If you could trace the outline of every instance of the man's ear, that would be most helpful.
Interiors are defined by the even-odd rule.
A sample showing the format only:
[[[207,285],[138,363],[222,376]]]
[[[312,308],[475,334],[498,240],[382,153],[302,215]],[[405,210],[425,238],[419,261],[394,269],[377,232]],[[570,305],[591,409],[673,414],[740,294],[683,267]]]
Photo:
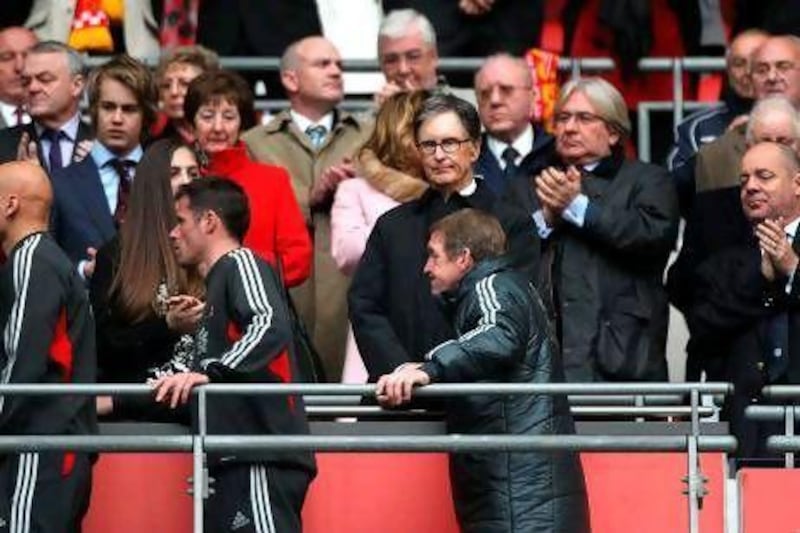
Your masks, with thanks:
[[[466,248],[458,254],[456,262],[460,269],[465,273],[473,267],[475,262],[470,249]]]
[[[297,72],[294,70],[285,70],[280,72],[280,77],[282,84],[286,90],[286,92],[290,94],[298,92],[299,86]]]
[[[19,210],[20,205],[18,196],[14,194],[9,195],[4,197],[2,203],[0,206],[0,210],[3,216],[7,219],[12,218]]]
[[[212,234],[217,230],[218,225],[220,222],[219,218],[215,212],[211,210],[207,210],[202,213],[199,223],[200,228],[203,233],[207,235]]]
[[[72,78],[72,88],[71,92],[74,98],[80,97],[84,90],[86,82],[84,76],[79,74]]]

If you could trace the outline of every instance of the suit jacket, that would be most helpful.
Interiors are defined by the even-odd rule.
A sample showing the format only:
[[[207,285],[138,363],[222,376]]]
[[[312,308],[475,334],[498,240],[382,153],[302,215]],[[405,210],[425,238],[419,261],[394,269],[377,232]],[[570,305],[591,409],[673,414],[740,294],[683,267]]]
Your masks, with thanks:
[[[27,132],[31,139],[37,140],[38,151],[39,159],[43,167],[47,168],[45,163],[46,157],[42,150],[37,138],[36,131],[33,123],[22,125],[14,126],[0,130],[0,163],[4,163],[16,160],[20,139],[24,131]],[[91,127],[82,121],[79,126],[75,145],[84,140],[92,139],[92,132]],[[74,161],[74,149],[71,161],[65,161],[65,166]]]
[[[716,378],[734,383],[734,393],[727,401],[723,412],[739,442],[738,455],[747,457],[763,455],[763,438],[766,426],[744,419],[744,411],[747,405],[758,402],[763,385],[775,383],[800,384],[800,277],[795,276],[790,292],[786,293],[787,277],[779,277],[772,282],[765,280],[760,269],[761,257],[755,237],[751,237],[745,242],[714,254],[697,267],[695,289],[696,297],[686,312],[693,343],[704,346],[705,352],[714,354],[724,362]],[[786,370],[774,380],[770,379],[765,355],[768,345],[766,322],[779,313],[786,313],[788,320],[788,364]],[[795,238],[793,248],[800,253],[800,239]]]
[[[90,247],[99,248],[116,235],[116,227],[103,188],[98,169],[92,157],[88,156],[81,161],[53,172],[51,176],[54,198],[51,216],[51,230],[57,242],[75,263],[86,258],[86,249]]]
[[[567,381],[659,381],[668,379],[665,353],[668,322],[667,296],[662,284],[662,274],[677,235],[679,219],[677,198],[673,184],[664,168],[614,155],[601,161],[597,168],[583,176],[580,190],[589,197],[583,228],[565,222],[557,225],[543,243],[540,277],[537,287],[553,318],[561,344]],[[517,180],[506,195],[507,201],[516,204],[530,215],[540,208],[535,192],[527,180]]]
[[[309,192],[320,173],[330,166],[341,162],[344,157],[354,158],[355,151],[363,145],[372,128],[351,115],[339,112],[331,132],[318,150],[313,148],[306,135],[297,128],[288,111],[280,112],[267,126],[257,126],[244,134],[242,138],[254,160],[284,167],[288,170],[295,197],[308,225],[314,244],[312,275],[305,283],[292,289],[291,293],[299,314],[308,328],[314,343],[324,362],[327,378],[338,382],[344,358],[347,332],[347,317],[346,296],[349,280],[337,267],[331,255],[330,206],[309,209]]]
[[[534,142],[531,152],[521,161],[518,171],[510,179],[523,178],[531,179],[549,164],[552,157],[554,142],[554,137],[535,127],[534,132]],[[483,176],[485,182],[495,195],[502,196],[505,192],[511,180],[506,178],[496,158],[489,149],[486,134],[482,136],[481,150],[479,157],[474,166],[474,174]]]
[[[160,55],[159,34],[161,12],[158,14],[158,21],[154,16],[151,3],[146,0],[124,0],[124,13],[123,28],[126,52],[130,55],[137,58],[146,57],[156,58]],[[35,0],[29,16],[24,25],[34,31],[40,40],[54,40],[64,42],[68,41],[72,22],[74,17],[77,0]]]

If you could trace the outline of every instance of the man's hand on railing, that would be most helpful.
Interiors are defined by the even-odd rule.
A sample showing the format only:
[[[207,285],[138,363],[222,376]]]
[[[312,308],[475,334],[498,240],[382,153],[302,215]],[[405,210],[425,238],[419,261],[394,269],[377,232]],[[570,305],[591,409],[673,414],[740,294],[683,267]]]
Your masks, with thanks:
[[[418,385],[421,386],[427,385],[431,382],[428,374],[421,370],[421,363],[406,363],[396,368],[394,372],[382,376],[378,381],[376,387],[376,397],[379,403],[385,407],[394,407],[410,401],[413,387]]]
[[[195,386],[209,383],[209,379],[207,375],[195,372],[183,372],[168,376],[163,377],[153,383],[153,388],[155,391],[155,401],[161,403],[168,403],[173,409],[188,402],[192,390]]]

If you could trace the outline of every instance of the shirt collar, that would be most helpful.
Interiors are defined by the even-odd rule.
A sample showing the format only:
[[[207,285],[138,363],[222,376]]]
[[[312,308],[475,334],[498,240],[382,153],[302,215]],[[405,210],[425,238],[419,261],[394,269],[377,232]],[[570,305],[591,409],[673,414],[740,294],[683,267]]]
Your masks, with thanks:
[[[458,194],[463,197],[468,197],[473,195],[477,189],[477,181],[473,178],[467,186],[458,191]]]
[[[333,111],[326,114],[317,121],[316,122],[312,121],[303,115],[293,110],[290,110],[290,115],[292,119],[298,127],[301,132],[305,132],[309,127],[316,126],[325,126],[326,132],[330,132],[333,129],[334,115]]]
[[[9,104],[5,102],[0,101],[0,112],[6,124],[11,126],[16,125],[17,118],[16,111],[20,106]],[[30,117],[27,112],[23,112],[22,117],[22,124],[29,124],[31,121]]]
[[[794,241],[797,230],[800,223],[800,217],[798,217],[784,227],[784,231],[789,237],[793,241]]]
[[[78,131],[80,124],[80,116],[78,112],[73,116],[68,121],[61,125],[60,130],[69,141],[76,142]],[[34,123],[37,136],[41,137],[46,128],[37,122]]]
[[[90,154],[95,163],[98,168],[101,168],[108,164],[110,160],[118,159],[132,161],[138,164],[144,152],[139,144],[132,150],[123,156],[119,156],[113,153],[99,141],[93,144]]]
[[[507,143],[487,134],[487,146],[491,153],[495,156],[498,161],[503,161],[502,155],[506,148],[510,146],[514,148],[519,154],[517,161],[524,158],[532,151],[534,142],[534,131],[530,123],[527,127],[510,145]]]

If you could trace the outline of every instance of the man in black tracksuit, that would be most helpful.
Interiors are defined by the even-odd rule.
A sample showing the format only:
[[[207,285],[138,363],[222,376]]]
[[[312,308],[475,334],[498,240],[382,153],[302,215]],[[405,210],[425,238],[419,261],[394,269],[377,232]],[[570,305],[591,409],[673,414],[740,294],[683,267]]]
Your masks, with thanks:
[[[194,370],[163,378],[156,383],[156,401],[168,403],[173,407],[187,402],[194,386],[206,383],[278,383],[291,381],[296,367],[290,351],[292,336],[288,314],[276,274],[270,266],[240,244],[250,222],[246,197],[239,186],[225,179],[208,177],[183,186],[176,196],[177,224],[170,234],[176,254],[181,265],[197,267],[206,284],[206,313],[197,334]],[[206,505],[205,530],[213,532],[302,532],[300,514],[307,489],[315,473],[314,457],[308,452],[257,452],[209,455],[210,470],[214,491]],[[308,428],[301,396],[262,396],[228,395],[211,397],[208,402],[207,423],[208,434],[308,434]]]
[[[70,261],[47,232],[52,194],[48,178],[39,165],[25,162],[0,164],[0,240],[6,259],[0,278],[0,325],[3,335],[0,363],[0,376],[2,384],[95,383],[96,365],[94,325],[83,283]],[[82,518],[87,509],[91,483],[91,465],[88,453],[62,451],[0,454],[0,531],[53,533],[79,531]],[[94,399],[86,396],[0,396],[0,433],[15,435],[87,435],[97,433]]]
[[[423,363],[406,363],[378,380],[376,393],[381,404],[395,406],[411,400],[412,386],[438,382],[476,382],[543,383],[563,381],[563,370],[548,325],[544,308],[535,291],[524,275],[511,269],[507,257],[500,257],[505,248],[505,236],[499,222],[490,215],[474,209],[464,209],[441,219],[432,226],[424,272],[430,279],[433,293],[443,296],[458,337],[444,342],[429,352]],[[589,531],[586,495],[580,462],[576,454],[565,451],[513,453],[489,452],[450,454],[450,474],[455,508],[461,530],[467,533],[507,533],[524,532],[581,533]],[[476,395],[449,399],[446,406],[448,432],[463,434],[511,434],[534,435],[574,433],[574,427],[564,395],[493,396]]]

